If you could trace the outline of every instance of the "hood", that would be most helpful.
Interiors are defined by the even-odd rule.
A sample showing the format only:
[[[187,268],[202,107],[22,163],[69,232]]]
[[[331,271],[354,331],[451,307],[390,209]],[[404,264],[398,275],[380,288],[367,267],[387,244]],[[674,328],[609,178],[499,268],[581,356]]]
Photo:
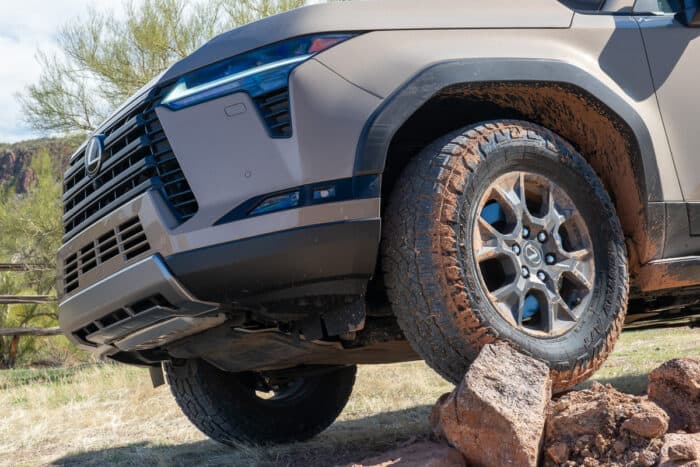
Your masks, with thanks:
[[[162,83],[212,63],[288,38],[317,33],[386,30],[429,29],[512,28],[566,28],[570,26],[574,12],[555,0],[356,0],[303,7],[258,21],[219,35],[189,56],[173,65],[161,78]]]

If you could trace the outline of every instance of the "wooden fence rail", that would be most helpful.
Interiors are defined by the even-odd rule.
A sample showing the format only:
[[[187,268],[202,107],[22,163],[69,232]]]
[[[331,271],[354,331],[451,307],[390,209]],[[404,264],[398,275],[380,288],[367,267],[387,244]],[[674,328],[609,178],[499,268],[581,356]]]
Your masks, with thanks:
[[[36,304],[51,303],[56,301],[56,298],[51,296],[46,295],[28,296],[4,295],[0,295],[0,305],[25,304]]]
[[[15,271],[24,272],[31,271],[44,270],[48,270],[53,269],[48,267],[35,264],[10,263],[9,263],[0,263],[0,272]]]
[[[44,328],[32,327],[23,327],[19,328],[0,328],[0,337],[13,336],[51,336],[60,335],[61,331],[59,327]]]
[[[57,327],[46,328],[30,327],[22,327],[20,328],[0,328],[0,337],[9,337],[10,341],[9,350],[7,356],[2,358],[2,366],[8,368],[14,367],[19,347],[20,338],[26,336],[35,336],[40,337],[61,335],[61,330]],[[35,304],[39,304],[52,303],[56,301],[56,297],[45,295],[0,295],[0,305]],[[42,265],[22,263],[0,263],[0,272],[23,272],[47,270],[52,269]]]

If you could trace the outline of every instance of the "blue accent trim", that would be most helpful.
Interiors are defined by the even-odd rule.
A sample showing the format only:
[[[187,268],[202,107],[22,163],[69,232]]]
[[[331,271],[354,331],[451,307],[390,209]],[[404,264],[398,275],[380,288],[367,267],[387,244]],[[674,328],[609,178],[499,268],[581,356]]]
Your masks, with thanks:
[[[251,217],[298,208],[356,199],[379,198],[381,193],[381,175],[368,175],[317,183],[309,184],[254,197],[244,202],[215,222],[214,225],[220,225]],[[269,211],[258,214],[253,214],[254,210],[266,200],[277,196],[299,192],[299,202],[294,206],[287,206],[275,211]],[[320,197],[319,192],[325,190],[329,191],[328,197]]]

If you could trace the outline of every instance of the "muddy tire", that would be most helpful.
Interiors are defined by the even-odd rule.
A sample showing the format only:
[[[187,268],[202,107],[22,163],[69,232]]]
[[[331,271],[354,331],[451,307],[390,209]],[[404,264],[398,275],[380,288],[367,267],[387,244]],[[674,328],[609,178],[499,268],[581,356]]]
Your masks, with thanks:
[[[239,443],[252,444],[275,444],[302,441],[310,439],[330,426],[344,408],[351,394],[355,379],[356,366],[342,367],[313,374],[307,374],[278,383],[275,391],[265,388],[267,393],[261,394],[261,376],[255,373],[231,373],[222,371],[201,360],[189,360],[180,364],[166,363],[164,367],[167,380],[178,404],[184,413],[197,428],[211,438],[221,443],[233,446]]]
[[[554,390],[560,392],[584,380],[597,370],[612,350],[624,322],[628,292],[628,277],[625,242],[615,209],[599,178],[581,155],[561,137],[540,126],[520,121],[499,121],[470,126],[438,140],[412,159],[400,177],[387,207],[382,244],[382,261],[388,294],[398,321],[414,349],[442,376],[457,384],[484,345],[505,340],[522,352],[550,364]]]

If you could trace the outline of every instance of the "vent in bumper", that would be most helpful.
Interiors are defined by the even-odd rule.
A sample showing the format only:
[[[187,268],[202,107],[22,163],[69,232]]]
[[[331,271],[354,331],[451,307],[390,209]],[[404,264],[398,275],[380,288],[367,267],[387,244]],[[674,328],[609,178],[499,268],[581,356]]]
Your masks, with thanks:
[[[93,346],[109,342],[136,329],[158,322],[173,316],[168,310],[175,311],[176,309],[163,295],[157,294],[116,310],[92,322],[73,333],[75,337],[85,344]],[[133,321],[137,325],[132,330],[127,324]]]
[[[124,262],[128,262],[150,251],[151,249],[142,226],[138,218],[134,217],[126,222],[108,231],[89,243],[83,246],[75,253],[69,256],[64,263],[63,280],[65,295],[80,287],[80,279],[83,274],[98,268],[119,255]]]
[[[272,137],[279,138],[287,138],[291,136],[292,132],[289,93],[288,88],[285,87],[257,97],[256,96],[255,101]]]
[[[154,109],[160,96],[156,95],[147,99],[122,117],[104,131],[104,149],[101,171],[94,177],[89,177],[84,166],[84,151],[73,160],[64,177],[64,192],[63,199],[64,209],[63,224],[66,241],[95,221],[147,190],[156,190],[161,192],[178,221],[183,222],[197,213],[198,205],[163,131]]]

